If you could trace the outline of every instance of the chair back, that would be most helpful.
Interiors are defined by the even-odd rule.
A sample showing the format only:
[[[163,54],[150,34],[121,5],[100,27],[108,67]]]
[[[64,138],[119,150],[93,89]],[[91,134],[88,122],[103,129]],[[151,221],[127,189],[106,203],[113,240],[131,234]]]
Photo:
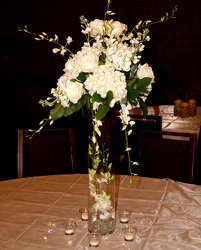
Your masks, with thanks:
[[[201,185],[201,126],[200,129],[197,145],[195,155],[194,161],[193,176],[193,182],[194,184],[198,184]]]
[[[139,161],[140,164],[139,169],[139,175],[143,176],[159,178],[169,178],[178,181],[192,183],[193,175],[193,163],[195,147],[195,139],[196,139],[194,134],[184,133],[169,132],[159,131],[149,131],[143,130],[140,135],[138,143],[140,148],[140,152]]]
[[[130,155],[132,161],[138,161],[139,159],[139,155],[138,138],[141,130],[145,130],[161,131],[162,124],[161,117],[159,116],[147,116],[145,120],[142,115],[130,115],[131,119],[131,120],[135,121],[135,123],[132,127],[133,132],[129,135],[128,139],[129,147],[131,147]],[[117,119],[116,134],[116,174],[129,174],[129,172],[127,154],[125,151],[126,146],[125,141],[125,131],[122,131],[122,124],[120,119]]]
[[[31,139],[30,139],[25,136],[31,133],[27,130],[19,129],[18,132],[18,178],[22,177],[42,175],[63,174],[76,173],[77,171],[76,151],[75,146],[75,139],[74,128],[67,128],[63,129],[45,129],[38,133]]]

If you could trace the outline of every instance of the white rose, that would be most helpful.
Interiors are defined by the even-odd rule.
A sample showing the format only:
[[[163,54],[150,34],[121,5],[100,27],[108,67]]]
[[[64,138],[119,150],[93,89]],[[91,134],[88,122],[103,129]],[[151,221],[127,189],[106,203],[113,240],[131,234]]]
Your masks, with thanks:
[[[69,58],[65,65],[65,72],[67,70],[68,71],[72,71],[74,67],[73,60],[73,58]]]
[[[99,55],[96,54],[92,52],[88,52],[88,53],[83,55],[80,57],[79,58],[79,70],[83,72],[94,72],[94,70],[98,67],[99,59]]]
[[[111,33],[111,35],[117,37],[121,35],[122,35],[122,34],[126,29],[127,31],[127,25],[123,24],[118,21],[116,21],[112,23],[112,27],[113,29]]]
[[[69,99],[72,103],[76,104],[80,98],[81,98],[84,93],[85,92],[82,84],[78,82],[73,82],[69,81],[66,88],[67,95]]]
[[[90,22],[89,25],[89,26],[91,29],[90,33],[91,37],[96,37],[97,35],[101,35],[103,31],[103,22],[104,24],[103,20],[95,19],[95,20]]]
[[[154,74],[151,67],[148,67],[150,66],[146,63],[147,64],[141,65],[138,66],[137,75],[138,78],[141,79],[145,77],[147,77],[152,78],[151,83],[154,82]]]

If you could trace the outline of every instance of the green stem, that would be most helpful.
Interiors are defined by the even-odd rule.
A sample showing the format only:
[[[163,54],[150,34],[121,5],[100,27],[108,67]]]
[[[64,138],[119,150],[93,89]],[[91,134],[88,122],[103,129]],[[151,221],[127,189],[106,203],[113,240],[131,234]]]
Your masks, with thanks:
[[[177,4],[174,9],[173,11],[172,9],[172,15],[170,16],[169,17],[167,12],[166,15],[167,16],[162,17],[160,20],[152,22],[146,24],[146,21],[142,23],[143,24],[138,26],[137,24],[129,33],[129,34],[133,32],[137,33],[137,30],[144,28],[146,28],[154,24],[157,24],[168,20],[173,19],[175,18],[175,14],[178,9]]]
[[[108,0],[107,7],[107,9],[104,16],[104,22],[105,24],[107,14],[109,10],[111,2],[112,1]]]
[[[127,151],[128,162],[129,166],[129,171],[132,176],[131,166],[130,153],[130,151]],[[125,128],[125,134],[126,144],[126,148],[128,148],[128,140],[127,131]]]
[[[24,31],[24,32],[32,35],[41,39],[41,40],[45,40],[55,44],[61,47],[62,47],[72,55],[75,54],[70,50],[68,49],[66,45],[67,45],[67,42],[65,46],[64,46],[61,44],[56,40],[52,38],[48,38],[48,35],[47,37],[43,35],[35,34],[37,33],[28,31],[26,25],[24,29],[19,27],[18,26],[18,31]]]
[[[29,129],[30,132],[34,132],[30,135],[25,136],[27,137],[29,137],[27,138],[32,139],[36,133],[42,132],[41,131],[49,121],[51,121],[52,118],[46,118],[48,119],[44,119],[43,122],[43,123],[38,130],[33,130]]]

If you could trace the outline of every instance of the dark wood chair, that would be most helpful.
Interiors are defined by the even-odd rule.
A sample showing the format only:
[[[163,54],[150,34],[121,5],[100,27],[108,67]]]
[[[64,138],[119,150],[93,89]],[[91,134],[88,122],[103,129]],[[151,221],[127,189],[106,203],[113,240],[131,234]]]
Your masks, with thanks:
[[[161,131],[162,125],[161,117],[159,116],[147,116],[145,120],[142,115],[129,115],[131,116],[131,120],[135,121],[135,125],[133,125],[132,129],[133,131],[131,135],[129,135],[128,140],[129,145],[132,149],[130,152],[131,160],[136,161],[140,160],[139,159],[139,155],[138,138],[141,130],[143,129],[157,131]],[[125,150],[126,145],[125,142],[125,135],[123,130],[122,132],[122,125],[121,121],[118,117],[117,119],[116,132],[116,174],[130,174],[128,166],[127,152],[126,154]],[[133,169],[133,173],[134,172],[138,171],[135,169]]]
[[[139,175],[142,176],[160,178],[167,178],[183,182],[192,183],[193,177],[193,165],[195,146],[196,135],[187,133],[166,132],[162,131],[149,131],[143,130],[140,135],[138,141],[140,149],[139,164],[140,162],[139,171]]]
[[[194,184],[198,184],[201,185],[201,128],[200,126],[199,138],[198,136],[198,141],[195,154],[194,161],[194,167],[193,182]]]
[[[25,136],[31,133],[27,130],[19,129],[18,132],[18,178],[22,177],[43,175],[62,174],[77,173],[77,165],[75,143],[75,139],[74,128],[66,128],[64,129],[45,129],[38,133],[31,139],[30,139]]]

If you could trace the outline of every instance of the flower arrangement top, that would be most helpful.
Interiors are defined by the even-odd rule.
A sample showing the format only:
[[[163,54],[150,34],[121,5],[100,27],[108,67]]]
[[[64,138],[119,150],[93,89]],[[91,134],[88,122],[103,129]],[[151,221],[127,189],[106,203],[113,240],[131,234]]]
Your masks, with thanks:
[[[98,128],[101,124],[101,120],[105,117],[110,108],[114,107],[115,104],[120,104],[121,109],[120,114],[120,118],[122,121],[123,129],[126,130],[128,124],[133,125],[130,121],[129,110],[135,106],[140,106],[145,116],[147,112],[145,101],[151,89],[151,85],[154,81],[154,75],[151,67],[148,64],[140,65],[140,52],[144,51],[144,46],[143,42],[150,40],[148,27],[153,24],[165,21],[174,17],[177,7],[177,5],[170,16],[168,13],[158,21],[141,21],[130,31],[127,30],[127,25],[111,19],[107,21],[107,17],[115,15],[110,9],[111,0],[107,0],[107,8],[103,20],[96,19],[90,22],[83,16],[80,17],[82,32],[86,36],[86,41],[79,52],[74,53],[68,48],[73,39],[68,35],[65,45],[61,45],[56,34],[52,39],[44,32],[40,34],[33,33],[27,30],[27,26],[23,29],[18,27],[18,30],[34,35],[36,40],[45,40],[57,45],[57,48],[53,48],[53,53],[59,53],[63,56],[67,52],[70,54],[64,68],[64,73],[58,80],[57,87],[50,90],[53,96],[39,102],[44,106],[48,106],[53,107],[50,112],[50,117],[41,121],[41,127],[35,132],[39,132],[49,120],[51,123],[63,116],[66,117],[79,110],[85,105],[93,112],[94,129],[100,137],[100,132]],[[130,129],[126,134],[127,137],[131,131]],[[128,144],[126,150],[129,151]]]

